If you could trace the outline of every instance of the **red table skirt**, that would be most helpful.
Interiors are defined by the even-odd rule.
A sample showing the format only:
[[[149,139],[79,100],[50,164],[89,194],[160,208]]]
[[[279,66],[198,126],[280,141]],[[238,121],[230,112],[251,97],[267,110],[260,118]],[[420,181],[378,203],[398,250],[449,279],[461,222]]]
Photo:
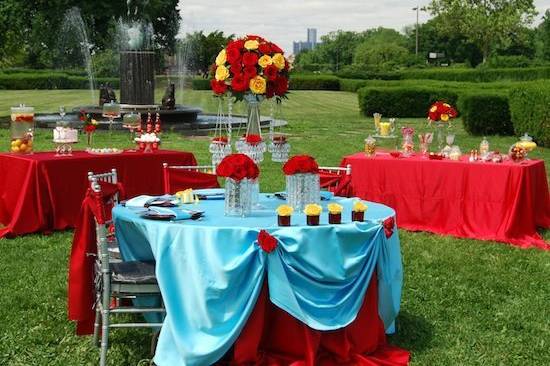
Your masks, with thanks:
[[[106,172],[113,168],[117,169],[119,180],[123,183],[128,196],[143,194],[163,194],[162,162],[180,165],[197,165],[193,154],[187,152],[169,151],[162,150],[149,154],[129,152],[113,155],[93,155],[80,151],[73,152],[73,156],[63,157],[55,157],[55,152],[42,152],[26,155],[0,154],[0,222],[6,227],[0,228],[0,238],[36,232],[46,232],[54,230],[61,230],[74,227],[85,192],[88,186],[87,173],[91,171],[98,173]]]
[[[396,366],[407,365],[410,358],[410,352],[387,344],[383,324],[378,315],[378,292],[376,275],[374,275],[357,318],[349,325],[342,329],[334,331],[318,331],[308,327],[270,302],[266,284],[260,295],[255,308],[234,346],[229,363],[233,365],[287,365],[306,366],[355,365],[375,366],[379,365]]]
[[[401,158],[394,158],[386,154],[380,154],[373,158],[366,157],[363,152],[343,158],[342,165],[352,164],[352,189],[354,194],[366,200],[382,203],[394,208],[397,214],[397,221],[400,228],[416,231],[424,231],[482,240],[493,240],[512,244],[523,248],[534,247],[548,250],[550,247],[537,232],[537,227],[550,228],[550,197],[544,161],[533,160],[518,164],[507,162],[501,164],[489,163],[471,163],[463,160],[459,162],[447,160],[437,161],[419,157]]]

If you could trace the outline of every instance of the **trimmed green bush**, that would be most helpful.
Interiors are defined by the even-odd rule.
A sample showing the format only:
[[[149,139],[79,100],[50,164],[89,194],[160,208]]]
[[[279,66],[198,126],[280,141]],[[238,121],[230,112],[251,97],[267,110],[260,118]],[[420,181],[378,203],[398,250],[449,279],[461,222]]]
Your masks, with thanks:
[[[85,89],[89,87],[89,81],[87,77],[83,76],[77,76],[61,73],[13,73],[9,74],[0,74],[0,89],[13,90],[40,89]],[[107,83],[116,88],[119,86],[119,78],[97,78],[96,81],[97,84]]]
[[[445,89],[414,87],[397,87],[393,88],[375,87],[366,87],[358,90],[359,105],[363,114],[367,116],[371,116],[375,113],[380,113],[389,117],[426,117],[430,106],[435,102],[439,100],[445,101],[455,106],[458,98],[457,92]]]
[[[402,79],[402,75],[398,72],[389,71],[387,72],[380,72],[364,69],[366,68],[358,65],[351,65],[343,68],[338,72],[336,74],[338,77],[346,79],[356,79],[379,80],[398,80]]]
[[[192,89],[197,90],[210,90],[211,88],[209,79],[199,78],[195,78],[191,80]]]
[[[458,108],[461,114],[465,130],[469,133],[475,135],[511,135],[515,132],[511,121],[508,96],[504,93],[482,92],[470,92],[460,96],[458,104]]]
[[[538,83],[540,84],[527,85],[512,89],[510,93],[510,110],[514,128],[516,135],[521,135],[528,132],[540,146],[550,146],[550,87],[545,83]]]
[[[297,76],[291,76],[289,86],[291,90],[331,90],[336,91],[340,90],[340,80],[337,76],[323,75],[301,75]]]
[[[367,80],[357,79],[340,79],[340,90],[343,91],[353,92],[357,92],[357,90],[363,87],[367,86],[368,81]]]

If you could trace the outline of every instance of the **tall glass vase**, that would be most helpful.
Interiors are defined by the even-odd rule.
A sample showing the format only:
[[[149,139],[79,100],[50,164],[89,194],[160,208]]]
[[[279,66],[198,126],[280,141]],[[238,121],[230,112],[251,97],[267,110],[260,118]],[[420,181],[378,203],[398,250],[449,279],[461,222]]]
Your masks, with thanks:
[[[226,216],[237,216],[244,217],[250,214],[252,206],[252,186],[250,180],[246,179],[239,181],[229,178],[227,178],[225,184],[225,208],[224,212]]]
[[[311,174],[295,174],[286,176],[286,181],[287,203],[297,211],[303,210],[307,204],[319,204],[320,200],[320,182],[318,174]]]
[[[261,137],[260,116],[260,104],[263,97],[258,97],[252,94],[246,94],[244,98],[247,104],[247,127],[245,137],[236,143],[236,147],[237,151],[248,156],[257,164],[263,161],[264,157],[263,156],[267,149],[266,143],[264,141],[256,142],[248,142],[246,137],[254,135]]]
[[[436,129],[436,133],[438,145],[438,151],[441,151],[443,147],[444,140],[443,131],[443,123],[439,122],[437,122],[435,123]]]

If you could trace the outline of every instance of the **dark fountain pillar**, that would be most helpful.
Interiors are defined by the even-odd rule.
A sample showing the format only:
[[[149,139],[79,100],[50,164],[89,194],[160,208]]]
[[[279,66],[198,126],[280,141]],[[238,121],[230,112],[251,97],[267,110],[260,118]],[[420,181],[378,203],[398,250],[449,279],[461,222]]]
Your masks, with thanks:
[[[120,54],[120,99],[122,104],[143,105],[154,105],[155,76],[155,63],[154,52],[148,51],[122,51]]]

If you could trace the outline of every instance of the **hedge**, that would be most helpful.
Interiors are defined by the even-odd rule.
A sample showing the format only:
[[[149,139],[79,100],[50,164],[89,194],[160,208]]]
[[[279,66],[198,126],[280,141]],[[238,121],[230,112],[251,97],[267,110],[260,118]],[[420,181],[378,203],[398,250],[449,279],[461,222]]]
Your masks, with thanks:
[[[515,132],[518,136],[528,132],[540,146],[550,146],[550,86],[542,83],[538,84],[521,86],[511,90],[510,95],[510,110]]]
[[[460,96],[458,104],[458,108],[461,114],[465,130],[469,133],[475,135],[512,135],[514,131],[513,125],[511,120],[508,96],[503,92],[498,93],[481,91],[483,92],[472,92],[466,93]]]
[[[1,74],[0,72],[0,89],[15,90],[38,89],[84,89],[89,88],[89,81],[87,77],[81,76],[76,76],[60,73],[55,73],[51,74],[45,73],[23,73]],[[111,86],[118,88],[119,84],[119,78],[98,78],[95,80],[97,85],[105,83],[110,83]]]
[[[192,89],[197,90],[210,90],[211,88],[209,79],[201,78],[193,78],[191,82]]]
[[[336,91],[340,90],[340,80],[337,76],[323,75],[300,75],[298,76],[291,76],[289,85],[290,89],[295,90],[331,90]]]
[[[372,116],[375,112],[390,117],[426,117],[429,108],[434,101],[443,100],[455,106],[459,95],[454,91],[445,89],[414,87],[397,87],[393,88],[375,87],[366,87],[358,90],[359,105],[363,114],[367,116]]]
[[[340,90],[343,91],[353,92],[357,92],[357,90],[363,87],[367,86],[368,81],[367,80],[357,79],[340,79]]]
[[[356,79],[379,80],[402,80],[402,75],[398,72],[378,72],[369,70],[365,70],[363,67],[351,65],[352,66],[345,66],[342,70],[337,72],[336,75],[341,78],[348,79]]]

